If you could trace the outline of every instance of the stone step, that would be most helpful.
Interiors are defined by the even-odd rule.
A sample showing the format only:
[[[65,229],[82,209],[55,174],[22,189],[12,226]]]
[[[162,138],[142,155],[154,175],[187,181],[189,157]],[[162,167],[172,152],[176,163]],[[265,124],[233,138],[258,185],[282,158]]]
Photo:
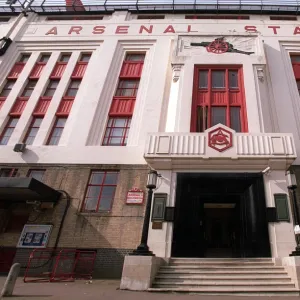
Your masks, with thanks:
[[[191,275],[195,274],[208,275],[224,275],[228,276],[233,275],[245,276],[254,274],[255,275],[269,275],[271,271],[267,270],[258,270],[260,271],[254,270],[238,270],[230,271],[230,272],[226,270],[196,270],[198,269],[192,270],[171,269],[160,269],[158,273],[159,274],[182,274]],[[287,275],[287,272],[284,270],[277,271],[277,270],[274,271],[272,270],[271,274],[280,276],[283,275]]]
[[[173,287],[169,288],[167,287],[159,288],[149,288],[148,291],[151,292],[173,292],[182,293],[195,293],[203,295],[222,295],[226,296],[226,295],[230,296],[234,295],[238,296],[239,295],[246,296],[244,295],[251,296],[299,296],[299,291],[294,288],[290,288],[274,289],[273,287],[269,288],[257,288],[249,289],[245,290],[244,288],[213,287],[214,288],[206,287],[196,287],[191,288]]]
[[[248,262],[254,261],[252,262],[261,261],[265,261],[269,262],[269,261],[273,262],[273,259],[271,258],[176,258],[172,257],[171,259],[170,257],[170,262],[173,261],[207,261],[220,262],[225,261],[223,262],[234,261],[250,261]]]
[[[246,265],[240,266],[242,265],[232,266],[224,266],[212,265],[208,266],[196,265],[175,265],[177,266],[171,265],[167,265],[169,266],[163,266],[162,265],[161,270],[172,269],[176,269],[180,270],[185,269],[190,270],[194,269],[203,270],[216,270],[216,269],[220,270],[220,269],[229,271],[230,270],[234,271],[235,270],[258,270],[283,271],[285,267],[277,266],[250,266]]]
[[[161,281],[158,282],[154,281],[153,286],[154,287],[207,287],[205,288],[213,287],[218,288],[222,287],[241,288],[248,289],[260,287],[270,288],[272,287],[277,289],[286,288],[295,288],[295,284],[291,282],[280,282],[282,283],[275,282],[271,282],[263,281],[259,282],[243,281],[228,282],[220,281],[212,280],[214,281],[207,281],[203,282],[199,281],[184,280],[180,282],[176,282],[172,280],[172,281],[161,282]]]
[[[209,261],[211,262],[201,261],[197,262],[189,261],[174,261],[176,262],[172,262],[168,265],[173,266],[180,266],[182,265],[187,266],[191,265],[198,266],[221,266],[219,267],[228,266],[262,266],[260,267],[269,266],[274,266],[274,263],[272,262],[215,262]]]
[[[200,275],[188,274],[158,274],[158,276],[156,276],[156,280],[162,281],[165,280],[179,281],[184,279],[193,280],[204,280],[202,281],[211,280],[221,280],[225,281],[242,280],[250,280],[257,281],[262,280],[267,281],[265,280],[272,281],[284,281],[291,282],[291,279],[286,275],[288,274],[283,275],[279,275],[267,274],[262,275],[252,274],[252,276],[247,275],[241,276],[231,275],[231,276],[219,274]]]

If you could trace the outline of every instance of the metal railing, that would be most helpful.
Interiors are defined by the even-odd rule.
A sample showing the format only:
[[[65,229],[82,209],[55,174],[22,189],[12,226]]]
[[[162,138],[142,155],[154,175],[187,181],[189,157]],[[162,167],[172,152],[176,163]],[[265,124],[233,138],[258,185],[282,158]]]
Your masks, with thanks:
[[[39,13],[51,13],[70,12],[70,8],[73,7],[72,11],[82,11],[83,6],[85,12],[112,12],[118,10],[141,11],[139,12],[148,11],[164,11],[168,12],[185,11],[198,11],[202,12],[207,11],[223,12],[225,11],[232,12],[243,11],[249,13],[253,12],[270,13],[298,13],[300,4],[300,0],[69,0],[34,0],[30,5],[30,10]],[[7,4],[8,0],[0,0],[0,12],[21,12],[28,2],[28,0],[17,0],[15,4]]]

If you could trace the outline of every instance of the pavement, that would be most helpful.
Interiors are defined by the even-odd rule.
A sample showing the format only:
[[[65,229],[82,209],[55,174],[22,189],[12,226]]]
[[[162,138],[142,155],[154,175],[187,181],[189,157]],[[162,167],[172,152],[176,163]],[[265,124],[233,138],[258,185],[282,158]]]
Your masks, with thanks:
[[[75,282],[43,283],[24,283],[22,278],[18,278],[14,291],[14,295],[11,297],[3,299],[18,300],[58,300],[62,299],[67,300],[124,300],[201,300],[263,300],[269,299],[284,300],[299,300],[300,297],[288,296],[275,296],[270,297],[256,296],[208,296],[196,294],[159,293],[141,292],[127,291],[119,290],[120,281],[114,280],[92,280],[90,284],[88,281],[80,280]],[[5,281],[6,277],[0,277],[0,285],[1,291]]]

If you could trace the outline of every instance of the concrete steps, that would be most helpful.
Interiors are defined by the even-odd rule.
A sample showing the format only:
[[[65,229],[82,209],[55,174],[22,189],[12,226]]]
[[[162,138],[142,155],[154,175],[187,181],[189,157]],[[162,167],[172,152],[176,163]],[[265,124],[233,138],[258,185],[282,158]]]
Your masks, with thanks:
[[[154,292],[184,292],[197,293],[211,295],[261,295],[276,296],[274,295],[286,296],[291,295],[298,296],[299,292],[283,267],[274,265],[271,259],[208,259],[186,258],[171,258],[169,264],[161,267],[149,291]]]

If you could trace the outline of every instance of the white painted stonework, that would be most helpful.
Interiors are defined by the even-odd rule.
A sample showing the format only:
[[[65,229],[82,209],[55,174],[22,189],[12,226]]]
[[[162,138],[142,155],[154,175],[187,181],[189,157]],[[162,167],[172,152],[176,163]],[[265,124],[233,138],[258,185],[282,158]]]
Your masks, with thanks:
[[[10,111],[17,96],[23,88],[36,61],[41,53],[52,52],[51,57],[11,137],[7,146],[0,146],[0,164],[22,163],[53,164],[148,164],[163,175],[157,192],[168,192],[168,206],[175,206],[176,174],[178,170],[197,172],[260,172],[270,165],[272,172],[265,179],[267,206],[274,206],[273,193],[287,193],[285,171],[292,163],[300,165],[300,158],[296,156],[300,149],[300,100],[289,56],[300,52],[299,28],[297,22],[270,21],[267,16],[251,16],[249,20],[186,20],[183,15],[167,15],[165,20],[133,20],[128,12],[120,11],[104,17],[103,21],[47,21],[45,16],[30,14],[28,18],[23,18],[14,32],[14,42],[1,60],[0,76],[2,88],[6,76],[20,53],[31,52],[31,56],[0,112],[0,131],[4,128]],[[249,133],[233,133],[233,146],[222,153],[208,147],[207,133],[190,133],[190,125],[193,87],[194,65],[241,65],[243,70],[245,97]],[[122,62],[126,52],[142,52],[147,52],[126,147],[101,146],[111,102],[115,91]],[[30,123],[33,110],[46,85],[50,74],[61,52],[72,53],[71,58],[33,144],[22,154],[13,152],[14,145],[22,140]],[[58,146],[45,145],[55,118],[55,113],[78,58],[82,51],[89,51],[93,53]],[[290,253],[295,244],[292,223],[269,224],[273,257],[284,257]],[[149,242],[152,251],[158,256],[169,257],[171,252],[172,223],[163,223],[163,230],[152,230],[150,225]],[[224,36],[236,49],[254,53],[250,55],[235,53],[213,54],[204,47],[191,46],[190,43],[209,42]],[[9,30],[1,25],[0,33]]]

